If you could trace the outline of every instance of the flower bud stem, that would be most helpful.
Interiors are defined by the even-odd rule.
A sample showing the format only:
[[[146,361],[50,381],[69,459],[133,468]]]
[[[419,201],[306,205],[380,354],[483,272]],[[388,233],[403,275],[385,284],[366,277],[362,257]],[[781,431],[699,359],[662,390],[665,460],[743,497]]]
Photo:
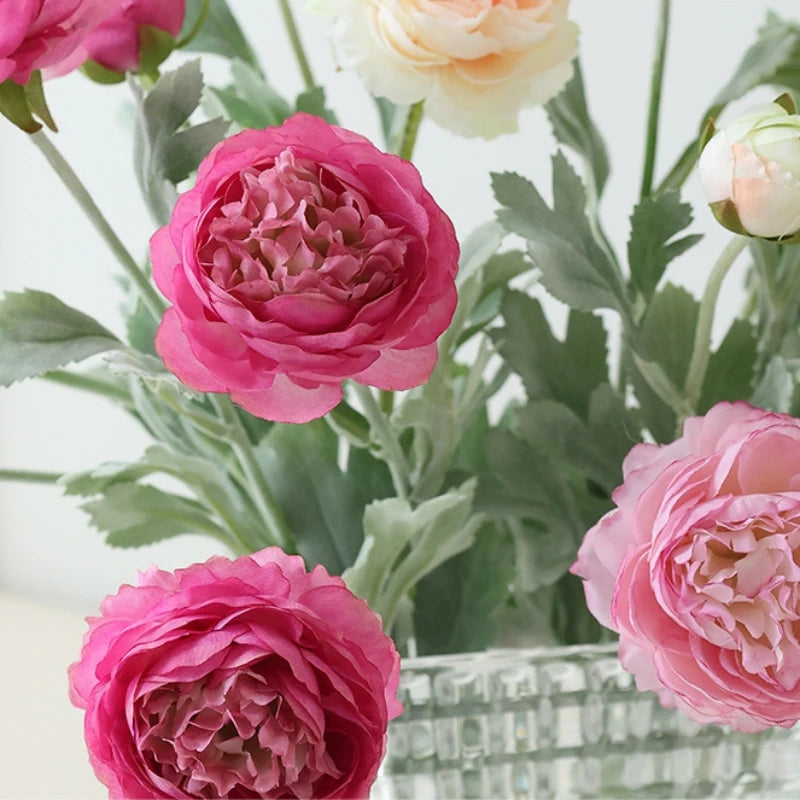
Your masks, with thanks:
[[[175,43],[175,49],[179,49],[186,46],[194,40],[199,33],[205,23],[209,13],[210,4],[210,0],[203,0],[199,13],[192,26],[186,34]]]
[[[26,470],[0,469],[0,480],[41,484],[55,484],[62,477],[61,473]]]
[[[684,386],[684,393],[694,411],[700,398],[710,356],[711,332],[717,300],[723,281],[736,259],[747,246],[748,237],[735,236],[726,246],[714,266],[710,275],[701,301],[692,354]]]
[[[422,119],[424,114],[424,99],[414,104],[410,107],[398,154],[402,158],[409,161],[412,159],[413,153]]]
[[[144,303],[155,319],[160,320],[167,306],[102,214],[88,191],[64,157],[42,129],[30,135],[30,140],[37,146],[112,252],[127,275],[138,289]]]
[[[407,501],[409,494],[410,479],[407,462],[400,445],[390,426],[389,420],[378,404],[369,387],[353,382],[352,386],[363,407],[363,412],[369,422],[374,439],[381,447],[383,459],[389,468],[397,497]]]
[[[288,0],[279,0],[280,8],[285,28],[297,61],[306,89],[310,91],[317,85],[304,49],[296,23]]]
[[[296,553],[294,537],[281,509],[267,483],[255,456],[246,432],[230,399],[226,396],[215,394],[208,394],[212,404],[219,415],[230,427],[233,433],[232,449],[241,467],[250,491],[251,498],[264,522],[275,544],[288,553]]]
[[[651,194],[655,165],[660,107],[667,42],[669,30],[671,0],[661,0],[656,35],[656,51],[651,76],[650,99],[643,173],[640,197],[643,199]]]

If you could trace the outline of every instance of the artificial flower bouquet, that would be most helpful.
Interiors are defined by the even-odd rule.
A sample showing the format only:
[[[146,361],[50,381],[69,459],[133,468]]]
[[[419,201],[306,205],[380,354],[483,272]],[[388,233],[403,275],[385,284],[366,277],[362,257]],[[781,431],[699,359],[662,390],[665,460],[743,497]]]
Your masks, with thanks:
[[[133,547],[190,532],[218,539],[221,555],[170,573],[152,566],[104,600],[70,672],[70,697],[83,709],[91,764],[113,797],[367,797],[382,759],[388,721],[397,715],[400,656],[477,650],[514,641],[566,644],[619,640],[619,657],[639,685],[694,719],[748,732],[794,724],[800,717],[800,406],[800,247],[800,121],[790,92],[800,92],[800,25],[771,14],[725,86],[699,116],[681,157],[659,182],[655,175],[657,132],[670,3],[660,2],[641,193],[631,212],[627,254],[616,253],[604,232],[600,206],[610,168],[603,140],[590,115],[581,75],[578,32],[565,0],[316,0],[305,10],[329,15],[335,64],[361,75],[385,136],[372,143],[335,114],[305,55],[298,4],[276,0],[307,88],[290,98],[266,78],[269,53],[256,54],[226,0],[0,0],[0,111],[42,152],[115,255],[124,274],[125,329],[118,334],[40,288],[7,294],[0,304],[0,373],[4,385],[38,376],[106,396],[142,425],[154,441],[136,462],[93,465],[57,479],[114,547]],[[127,81],[135,111],[135,171],[154,225],[146,265],[133,258],[44,128],[58,129],[45,101],[62,73],[78,68],[99,85]],[[468,138],[514,134],[522,110],[542,103],[553,129],[552,189],[548,199],[521,173],[493,174],[496,217],[462,240],[411,160],[422,117]],[[731,229],[730,242],[711,266],[700,300],[667,280],[668,266],[700,240],[680,188],[697,165],[707,197],[699,222]],[[731,266],[741,257],[750,263],[743,310],[714,347],[711,333],[720,288]],[[205,86],[200,61],[180,56],[189,50],[227,58],[231,82]],[[758,86],[774,86],[776,100],[729,119],[725,107]],[[555,334],[540,298],[544,291],[570,309],[564,335]],[[38,475],[7,468],[2,478],[36,480]]]

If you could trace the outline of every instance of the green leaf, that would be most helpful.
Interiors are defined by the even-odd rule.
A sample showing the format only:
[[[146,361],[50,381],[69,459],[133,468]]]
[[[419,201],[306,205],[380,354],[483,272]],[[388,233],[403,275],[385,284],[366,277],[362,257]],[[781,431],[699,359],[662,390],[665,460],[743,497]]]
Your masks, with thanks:
[[[648,359],[657,364],[675,387],[683,387],[691,357],[700,304],[685,290],[668,283],[653,298],[642,324],[639,341]],[[656,441],[665,443],[674,440],[677,421],[674,412],[650,388],[640,373],[636,371],[631,375],[636,397],[639,402],[644,423]]]
[[[769,411],[784,413],[789,413],[792,408],[795,393],[796,377],[788,367],[786,362],[781,356],[775,356],[770,361],[761,380],[753,392],[750,402],[754,405]]]
[[[629,314],[628,299],[621,277],[592,234],[585,211],[586,199],[580,180],[561,152],[553,157],[553,185],[554,207],[550,209],[532,184],[515,173],[493,174],[492,179],[495,196],[503,208],[497,212],[498,219],[508,231],[526,238],[529,253],[535,265],[541,272],[540,281],[551,294],[572,307],[581,309],[612,308]]]
[[[548,400],[533,402],[515,412],[520,436],[536,451],[590,479],[602,488],[608,496],[622,481],[621,465],[623,459],[637,439],[627,426],[624,403],[606,383],[592,394],[589,423],[585,423],[564,404]]]
[[[694,245],[701,239],[702,235],[691,235],[678,239],[673,238],[692,223],[692,206],[688,203],[681,203],[678,191],[671,190],[658,195],[651,195],[642,200],[635,208],[631,220],[631,233],[628,244],[628,256],[632,284],[648,302],[651,298],[669,262]]]
[[[326,96],[324,88],[320,86],[315,86],[314,88],[303,92],[296,98],[296,111],[307,113],[321,118],[332,124],[337,124],[338,122],[335,112],[330,109],[327,105]]]
[[[506,601],[514,574],[513,547],[508,536],[493,526],[484,526],[478,533],[474,544],[468,549],[445,562],[418,583],[414,598],[414,627],[420,654],[464,652],[482,650],[491,645],[496,632],[493,615]]]
[[[105,462],[98,466],[87,470],[65,474],[58,482],[64,489],[64,494],[70,496],[92,497],[103,493],[110,487],[118,483],[134,483],[141,478],[151,474],[156,470],[153,466],[140,463]]]
[[[210,520],[204,507],[194,500],[165,492],[152,486],[135,483],[115,483],[107,488],[102,498],[85,503],[81,506],[90,516],[91,524],[99,530],[107,534],[106,540],[109,545],[121,547],[136,547],[185,533],[212,532],[224,537],[223,532]]]
[[[765,24],[759,31],[758,38],[745,53],[733,76],[715,97],[714,106],[722,106],[741,97],[755,87],[767,84],[782,86],[800,92],[800,26],[796,23],[783,20],[772,12],[768,12]]]
[[[749,398],[751,393],[757,356],[757,338],[751,324],[745,320],[736,319],[717,350],[711,355],[705,376],[697,413],[704,414],[716,403],[723,400],[732,401]]]
[[[373,97],[379,116],[385,146],[388,152],[396,152],[403,134],[409,111],[409,106],[395,104],[383,97]]]
[[[260,71],[258,60],[242,30],[232,13],[226,0],[211,0],[207,18],[197,36],[190,42],[183,46],[183,50],[217,54],[229,59],[241,59],[256,70]],[[186,20],[180,38],[191,28],[200,11],[202,0],[186,0]]]
[[[32,377],[93,355],[121,347],[122,343],[111,333],[91,317],[65,304],[52,295],[44,292],[27,289],[20,293],[8,292],[0,302],[0,385],[6,386],[24,378]]]
[[[228,124],[219,118],[186,129],[184,125],[199,105],[203,89],[203,80],[199,59],[185,63],[175,71],[163,74],[150,92],[145,97],[135,83],[131,84],[137,104],[134,153],[136,175],[151,214],[160,225],[168,221],[177,196],[174,184],[188,176],[225,134]]]
[[[547,528],[530,520],[518,520],[511,528],[515,550],[516,577],[515,588],[524,592],[532,592],[555,583],[567,572],[577,555],[577,547],[573,539],[564,536],[560,527]]]
[[[310,566],[321,562],[332,574],[340,574],[355,561],[362,541],[361,519],[367,499],[359,486],[338,468],[338,437],[323,420],[319,420],[302,425],[275,425],[261,441],[256,452],[269,486],[295,535],[298,551]]]
[[[576,59],[574,63],[574,74],[563,90],[544,106],[553,129],[553,133],[557,141],[570,148],[587,162],[590,168],[591,189],[595,197],[601,197],[609,172],[609,162],[604,142],[589,113],[585,95],[580,61]]]
[[[608,380],[606,334],[601,318],[588,313],[574,310],[570,312],[566,338],[563,343],[554,337],[539,301],[520,292],[507,292],[503,301],[502,311],[506,326],[492,334],[500,352],[511,368],[522,378],[529,400],[550,399],[566,404],[580,418],[587,419],[590,396],[595,387]]]
[[[292,113],[292,107],[270,84],[262,73],[239,59],[234,59],[230,65],[232,84],[222,89],[210,88],[211,93],[221,103],[230,119],[242,128],[252,128],[259,129],[282,124]],[[313,100],[313,96],[309,95],[307,101]]]
[[[413,509],[407,501],[395,498],[374,501],[363,511],[364,541],[355,563],[342,576],[353,592],[367,601],[372,609],[382,616],[386,630],[390,630],[399,604],[422,578],[447,560],[471,546],[480,523],[471,513],[475,482],[471,481],[422,503]]]
[[[35,120],[24,87],[16,83],[9,78],[0,84],[0,112],[13,124],[25,132],[31,134],[41,129],[42,125]]]

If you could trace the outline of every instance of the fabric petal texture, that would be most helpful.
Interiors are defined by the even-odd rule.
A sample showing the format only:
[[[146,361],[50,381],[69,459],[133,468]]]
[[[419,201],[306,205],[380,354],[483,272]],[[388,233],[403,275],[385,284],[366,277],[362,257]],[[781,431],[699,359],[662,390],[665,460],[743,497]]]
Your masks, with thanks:
[[[771,726],[792,727],[800,718],[800,642],[797,636],[800,606],[800,420],[741,403],[718,403],[705,416],[687,419],[682,436],[669,446],[637,445],[625,461],[623,485],[612,495],[617,506],[587,533],[572,571],[584,579],[587,603],[598,620],[619,633],[621,663],[634,674],[638,688],[656,691],[663,705],[680,708],[697,722],[725,724],[749,733]]]
[[[338,579],[319,566],[307,573],[301,558],[272,547],[235,560],[219,557],[170,573],[153,568],[140,575],[138,586],[127,585],[103,602],[100,617],[90,618],[80,660],[69,669],[71,700],[86,711],[84,728],[92,765],[113,798],[150,797],[367,798],[384,752],[388,721],[403,711],[396,697],[399,678],[399,657],[391,639],[382,632],[380,619]]]
[[[189,386],[228,393],[234,401],[257,416],[280,422],[304,422],[324,415],[340,401],[345,378],[386,389],[407,389],[427,381],[436,360],[436,340],[449,324],[456,306],[455,280],[459,251],[453,225],[423,186],[418,172],[409,162],[381,152],[363,137],[306,114],[296,114],[279,127],[244,131],[220,143],[200,165],[195,186],[179,198],[169,224],[151,238],[152,273],[160,289],[173,304],[158,333],[155,346],[168,368]]]

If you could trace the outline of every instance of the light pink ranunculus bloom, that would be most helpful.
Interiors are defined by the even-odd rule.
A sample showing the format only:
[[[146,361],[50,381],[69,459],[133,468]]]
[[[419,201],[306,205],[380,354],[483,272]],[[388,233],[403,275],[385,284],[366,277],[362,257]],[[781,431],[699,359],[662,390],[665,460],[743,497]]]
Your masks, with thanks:
[[[126,585],[102,602],[100,617],[91,618],[79,662],[70,667],[70,695],[74,704],[85,709],[85,735],[93,768],[113,798],[210,798],[233,797],[278,798],[366,798],[383,755],[388,721],[403,710],[396,696],[399,677],[399,657],[391,639],[383,633],[379,618],[338,579],[319,566],[307,573],[301,558],[270,548],[232,561],[221,556],[169,574],[154,567],[139,575],[139,586]]]
[[[196,390],[228,393],[235,402],[256,416],[282,422],[304,422],[324,415],[341,400],[344,378],[389,390],[402,390],[421,384],[429,377],[437,357],[436,339],[447,327],[454,311],[458,246],[452,223],[425,189],[413,164],[380,152],[365,138],[306,114],[296,114],[279,127],[245,131],[220,143],[201,164],[195,187],[180,197],[169,224],[153,236],[151,250],[154,278],[171,302],[156,336],[156,348],[170,371]]]
[[[143,26],[154,27],[176,38],[180,31],[185,17],[185,0],[116,0],[116,6],[111,14],[89,34],[84,43],[87,56],[108,69],[120,72],[135,71],[140,67],[141,47],[141,34]]]
[[[682,437],[667,446],[641,444],[634,447],[624,462],[624,482],[612,495],[617,506],[588,531],[571,571],[583,578],[588,606],[600,622],[620,633],[619,656],[624,666],[634,674],[639,689],[656,691],[663,705],[681,707],[696,722],[726,724],[747,732],[775,725],[791,728],[800,718],[800,420],[782,414],[772,413],[741,403],[718,403],[705,416],[687,419]]]
[[[0,0],[0,84],[8,79],[23,86],[28,83],[33,71],[47,69],[59,74],[79,65],[70,58],[93,27],[106,15],[115,0]]]

